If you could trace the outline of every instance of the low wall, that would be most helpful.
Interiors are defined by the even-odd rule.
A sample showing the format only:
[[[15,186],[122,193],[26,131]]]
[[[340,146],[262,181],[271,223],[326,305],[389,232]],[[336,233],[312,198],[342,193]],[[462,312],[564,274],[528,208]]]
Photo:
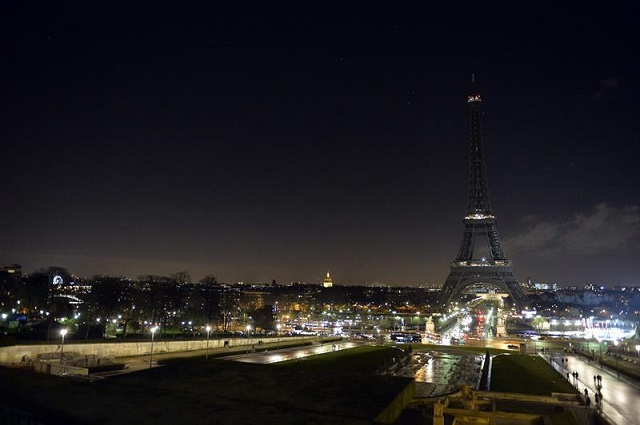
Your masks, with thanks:
[[[402,412],[412,401],[415,396],[416,390],[415,380],[411,380],[407,385],[385,409],[376,416],[374,423],[379,424],[395,424]]]
[[[88,369],[79,367],[65,365],[53,362],[36,361],[32,363],[35,372],[55,375],[63,373],[67,373],[75,375],[79,375],[88,376]]]
[[[151,340],[135,342],[126,342],[76,343],[64,343],[64,352],[73,352],[83,355],[94,355],[105,358],[111,358],[129,356],[148,355],[151,351]],[[20,345],[5,347],[0,347],[0,363],[20,363],[24,357],[36,360],[39,354],[60,352],[62,346],[59,344]],[[155,340],[153,350],[154,354],[161,353],[203,350],[207,348],[207,339],[201,340]],[[252,345],[256,345],[260,342],[276,344],[277,338],[226,338],[224,339],[210,339],[208,345],[210,350],[225,348],[225,342],[228,342],[228,347]],[[280,338],[280,342],[295,341],[314,339],[314,337],[304,336],[291,336],[293,337]]]

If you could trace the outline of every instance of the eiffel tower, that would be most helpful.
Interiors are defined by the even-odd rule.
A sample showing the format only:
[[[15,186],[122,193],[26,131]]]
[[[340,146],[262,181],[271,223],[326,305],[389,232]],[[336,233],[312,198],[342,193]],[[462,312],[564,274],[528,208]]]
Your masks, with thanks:
[[[504,291],[510,296],[509,302],[514,306],[523,307],[527,299],[525,294],[514,274],[511,261],[506,258],[497,232],[496,219],[491,210],[486,177],[482,137],[482,118],[481,97],[476,89],[468,97],[470,148],[470,162],[469,167],[470,185],[467,215],[463,218],[464,232],[457,257],[450,265],[450,273],[440,292],[439,303],[443,306],[453,301],[466,287],[478,283],[495,286]],[[482,240],[486,240],[487,244],[483,245]]]

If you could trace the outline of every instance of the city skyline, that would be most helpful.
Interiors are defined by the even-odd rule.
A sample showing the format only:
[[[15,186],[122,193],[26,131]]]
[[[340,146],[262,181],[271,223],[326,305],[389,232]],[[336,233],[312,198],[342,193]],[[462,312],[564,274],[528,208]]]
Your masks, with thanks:
[[[640,129],[636,96],[640,88],[631,10],[595,10],[554,7],[554,13],[517,6],[495,10],[475,5],[464,11],[445,8],[362,10],[355,6],[307,6],[297,9],[222,6],[199,10],[133,7],[73,8],[51,4],[36,11],[11,4],[3,34],[7,44],[7,64],[1,72],[5,100],[1,134],[6,155],[0,178],[5,188],[5,207],[0,217],[0,262],[22,264],[25,272],[48,266],[61,266],[78,275],[163,275],[187,270],[195,280],[210,274],[225,282],[304,282],[320,284],[328,269],[336,284],[393,283],[414,285],[443,283],[458,249],[468,194],[468,140],[466,98],[472,73],[483,84],[484,140],[491,201],[507,257],[513,260],[517,278],[566,284],[640,285],[640,266],[636,260],[640,239],[639,153]]]

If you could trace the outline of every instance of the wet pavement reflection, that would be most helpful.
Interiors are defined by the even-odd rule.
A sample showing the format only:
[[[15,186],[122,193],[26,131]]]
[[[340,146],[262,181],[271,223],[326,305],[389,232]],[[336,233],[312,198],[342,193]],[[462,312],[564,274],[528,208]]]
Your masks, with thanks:
[[[433,351],[413,353],[411,363],[397,372],[396,376],[414,377],[416,381],[416,392],[418,397],[429,397],[446,394],[456,391],[462,385],[467,385],[475,388],[480,379],[481,374],[482,356],[476,355],[458,355]]]
[[[340,342],[336,343],[328,343],[320,345],[282,349],[275,349],[271,351],[257,352],[253,352],[250,348],[246,353],[229,356],[223,359],[226,360],[250,363],[264,364],[268,364],[292,360],[351,348],[361,345],[353,342]]]
[[[467,385],[475,388],[481,377],[482,355],[462,355],[446,353],[435,351],[413,353],[409,363],[403,367],[395,371],[395,376],[414,377],[416,381],[416,397],[429,397],[456,392],[461,385]],[[245,353],[225,357],[224,360],[261,364],[268,364],[299,359],[306,357],[352,348],[363,344],[352,342],[340,342],[304,347],[291,348],[262,352],[254,352],[250,349]]]

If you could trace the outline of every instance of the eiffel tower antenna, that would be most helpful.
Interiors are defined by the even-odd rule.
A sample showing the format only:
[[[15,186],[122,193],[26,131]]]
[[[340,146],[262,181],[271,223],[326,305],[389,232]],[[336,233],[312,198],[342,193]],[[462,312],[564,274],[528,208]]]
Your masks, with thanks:
[[[441,305],[452,302],[467,287],[474,284],[484,284],[497,287],[508,294],[512,305],[522,307],[526,302],[526,296],[513,271],[511,262],[505,255],[497,231],[496,218],[492,213],[486,176],[483,144],[481,96],[475,85],[475,75],[472,73],[473,90],[467,99],[469,115],[469,195],[467,213],[463,220],[464,226],[463,236],[457,256],[450,266],[450,273],[441,290],[439,301]],[[483,247],[480,243],[482,238],[487,243]]]

